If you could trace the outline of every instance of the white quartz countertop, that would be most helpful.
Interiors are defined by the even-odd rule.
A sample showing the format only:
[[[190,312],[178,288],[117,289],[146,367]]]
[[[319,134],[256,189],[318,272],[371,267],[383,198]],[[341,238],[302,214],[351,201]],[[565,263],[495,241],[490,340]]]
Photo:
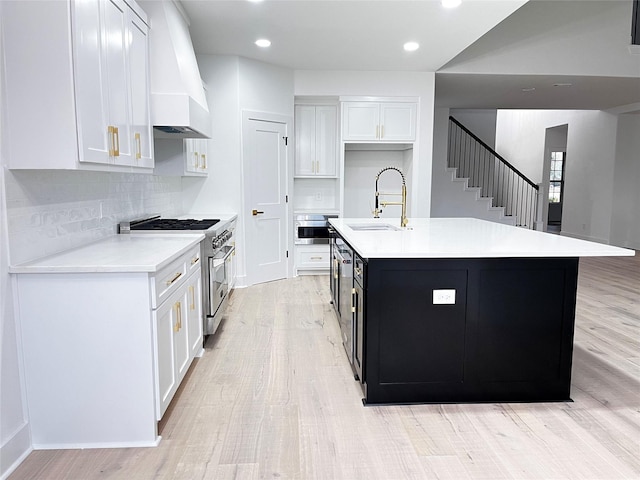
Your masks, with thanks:
[[[599,256],[634,256],[636,251],[603,244],[471,218],[411,218],[406,228],[399,228],[400,219],[348,218],[338,218],[329,220],[338,232],[357,252],[362,258],[497,258],[520,257],[576,257]],[[392,225],[396,230],[375,230],[381,225]]]
[[[114,235],[93,243],[71,250],[22,264],[9,267],[9,273],[80,273],[103,272],[147,272],[154,273],[205,239],[203,234],[137,234]]]

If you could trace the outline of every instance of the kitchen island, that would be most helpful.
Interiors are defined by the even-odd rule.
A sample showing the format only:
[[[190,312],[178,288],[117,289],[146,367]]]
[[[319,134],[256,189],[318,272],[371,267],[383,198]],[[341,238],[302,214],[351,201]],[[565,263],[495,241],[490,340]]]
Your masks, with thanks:
[[[474,219],[452,218],[410,219],[408,228],[399,228],[399,220],[338,218],[329,220],[338,237],[332,243],[333,250],[344,249],[339,258],[353,257],[353,263],[332,262],[332,269],[352,268],[350,275],[332,273],[331,278],[352,283],[350,303],[352,338],[345,338],[347,352],[364,392],[364,404],[410,403],[565,401],[569,401],[578,267],[579,256],[633,256],[635,251]],[[332,279],[332,294],[344,320],[345,298],[336,299],[336,287]],[[337,296],[344,296],[345,288],[339,288]]]

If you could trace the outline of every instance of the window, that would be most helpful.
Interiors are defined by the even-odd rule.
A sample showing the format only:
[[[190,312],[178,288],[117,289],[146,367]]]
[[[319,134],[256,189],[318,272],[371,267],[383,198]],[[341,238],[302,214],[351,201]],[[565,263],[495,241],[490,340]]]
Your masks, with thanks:
[[[563,184],[565,157],[565,152],[556,151],[551,153],[550,179],[549,190],[549,203],[558,203],[562,202]]]

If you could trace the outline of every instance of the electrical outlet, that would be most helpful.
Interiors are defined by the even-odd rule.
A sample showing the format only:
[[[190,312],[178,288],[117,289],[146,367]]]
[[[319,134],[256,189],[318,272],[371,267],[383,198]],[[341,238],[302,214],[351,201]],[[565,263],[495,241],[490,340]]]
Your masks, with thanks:
[[[440,304],[455,304],[455,299],[456,289],[438,289],[433,291],[433,305]]]

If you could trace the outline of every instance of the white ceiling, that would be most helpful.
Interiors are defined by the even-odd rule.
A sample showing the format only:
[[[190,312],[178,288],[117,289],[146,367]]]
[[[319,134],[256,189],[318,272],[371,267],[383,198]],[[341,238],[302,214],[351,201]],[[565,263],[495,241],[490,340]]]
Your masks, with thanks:
[[[235,55],[258,60],[296,70],[427,71],[436,71],[436,105],[460,108],[538,108],[607,109],[640,102],[640,49],[629,48],[632,0],[506,0],[465,0],[457,9],[444,9],[438,0],[268,0],[258,3],[241,0],[180,0],[191,21],[190,31],[196,53]],[[402,45],[409,40],[418,41],[422,47],[414,53],[403,52]],[[267,37],[273,42],[267,50],[254,45],[255,39]],[[553,87],[553,83],[572,83],[572,87]],[[535,91],[523,92],[524,87]]]

